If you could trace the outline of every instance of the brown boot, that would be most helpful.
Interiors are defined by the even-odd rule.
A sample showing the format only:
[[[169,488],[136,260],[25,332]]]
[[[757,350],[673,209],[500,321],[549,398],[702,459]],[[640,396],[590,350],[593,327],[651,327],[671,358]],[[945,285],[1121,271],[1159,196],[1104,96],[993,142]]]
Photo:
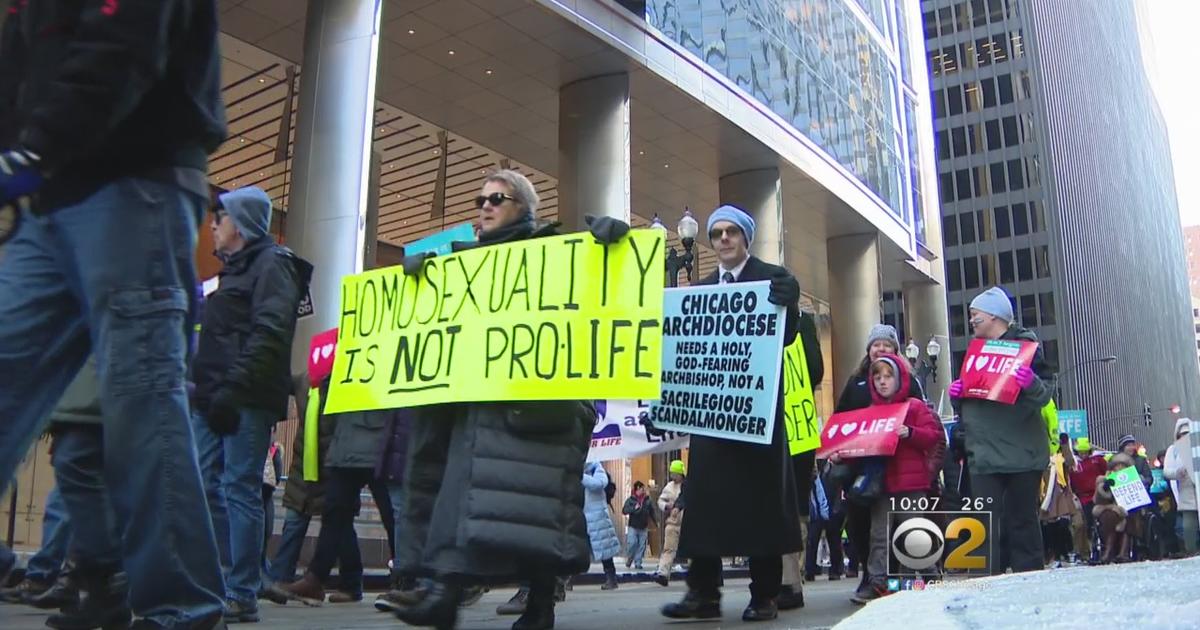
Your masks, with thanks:
[[[312,573],[306,572],[302,578],[292,583],[281,586],[280,589],[291,599],[297,600],[309,606],[322,606],[325,600],[325,592],[320,580]]]

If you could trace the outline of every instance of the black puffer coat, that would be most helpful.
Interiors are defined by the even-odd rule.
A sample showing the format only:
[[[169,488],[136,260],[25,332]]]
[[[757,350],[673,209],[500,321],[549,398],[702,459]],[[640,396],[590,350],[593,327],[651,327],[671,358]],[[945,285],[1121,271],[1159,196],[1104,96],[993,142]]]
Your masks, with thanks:
[[[587,571],[592,556],[583,512],[584,494],[580,481],[596,418],[595,406],[589,401],[538,401],[525,403],[465,403],[418,407],[409,438],[405,536],[396,541],[400,572],[407,574],[459,575],[480,582],[507,582],[549,572],[563,576]],[[555,234],[553,226],[511,232],[507,242]]]

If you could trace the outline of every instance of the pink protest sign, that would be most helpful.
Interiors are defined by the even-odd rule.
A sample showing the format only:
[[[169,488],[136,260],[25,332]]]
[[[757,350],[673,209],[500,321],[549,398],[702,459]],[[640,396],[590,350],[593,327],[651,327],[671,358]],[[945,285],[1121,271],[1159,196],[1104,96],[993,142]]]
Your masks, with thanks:
[[[836,451],[842,458],[852,458],[891,455],[895,453],[899,438],[897,432],[903,424],[908,412],[910,400],[902,403],[874,406],[847,412],[833,414],[822,429],[821,436],[821,445],[816,457],[824,459]]]
[[[1021,386],[1016,382],[1015,373],[1020,366],[1030,366],[1034,357],[1038,346],[1037,342],[1022,341],[973,339],[970,345],[960,371],[964,397],[996,401],[1006,404],[1013,404],[1021,392]]]

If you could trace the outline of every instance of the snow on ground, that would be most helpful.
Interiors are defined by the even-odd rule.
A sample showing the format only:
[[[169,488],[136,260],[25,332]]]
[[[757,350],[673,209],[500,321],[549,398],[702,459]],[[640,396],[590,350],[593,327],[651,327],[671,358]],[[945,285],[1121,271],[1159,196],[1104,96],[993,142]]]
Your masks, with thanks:
[[[949,582],[921,591],[904,591],[876,600],[835,626],[835,630],[880,630],[914,623],[924,630],[990,630],[996,628],[1078,629],[1101,621],[1105,628],[1138,627],[1159,630],[1200,630],[1200,557],[1184,560],[1134,563],[1093,567],[1077,567]]]

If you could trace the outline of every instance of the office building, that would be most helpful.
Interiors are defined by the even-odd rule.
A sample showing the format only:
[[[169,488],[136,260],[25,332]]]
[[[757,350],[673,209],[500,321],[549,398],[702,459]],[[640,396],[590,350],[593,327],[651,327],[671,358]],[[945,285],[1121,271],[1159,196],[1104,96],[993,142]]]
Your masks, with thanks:
[[[945,248],[952,358],[955,373],[969,342],[968,305],[972,297],[990,285],[1002,285],[1012,296],[1017,322],[1036,331],[1061,384],[1060,408],[1086,408],[1093,442],[1112,449],[1120,435],[1132,433],[1152,447],[1164,447],[1171,436],[1174,404],[1193,414],[1200,403],[1186,268],[1165,126],[1149,84],[1140,52],[1137,6],[1132,1],[926,0],[921,3],[932,89]],[[1152,406],[1154,422],[1148,428],[1141,419],[1145,402]]]

